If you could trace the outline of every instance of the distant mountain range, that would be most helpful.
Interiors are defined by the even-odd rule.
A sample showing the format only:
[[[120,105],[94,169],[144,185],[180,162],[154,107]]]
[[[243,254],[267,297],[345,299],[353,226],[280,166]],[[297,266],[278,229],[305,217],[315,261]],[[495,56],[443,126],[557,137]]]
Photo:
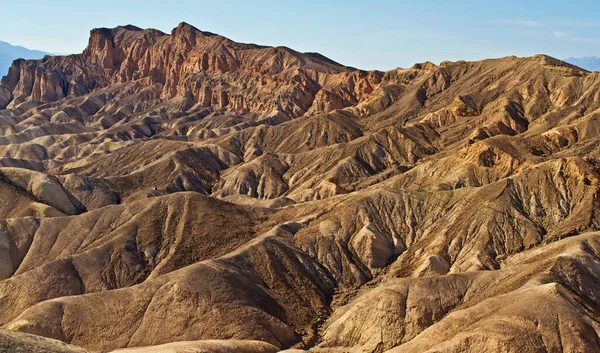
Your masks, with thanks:
[[[19,58],[32,59],[40,59],[49,54],[45,52],[35,50],[31,50],[20,46],[15,46],[5,42],[0,41],[0,77],[6,75],[11,65],[14,60]]]
[[[600,71],[600,58],[596,57],[584,57],[582,58],[569,58],[564,61],[590,71]]]

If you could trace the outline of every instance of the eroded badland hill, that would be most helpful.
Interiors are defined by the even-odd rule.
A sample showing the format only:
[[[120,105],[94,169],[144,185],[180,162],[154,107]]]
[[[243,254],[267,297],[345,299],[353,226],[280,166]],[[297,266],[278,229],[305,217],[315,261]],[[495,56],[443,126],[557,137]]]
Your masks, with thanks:
[[[600,76],[544,55],[465,62],[424,63],[387,72],[363,71],[341,65],[315,53],[300,53],[288,48],[241,44],[183,23],[169,34],[130,26],[92,30],[88,46],[81,55],[15,61],[0,87],[0,347],[6,351],[57,352],[175,352],[272,353],[290,348],[320,352],[599,352],[600,343]]]

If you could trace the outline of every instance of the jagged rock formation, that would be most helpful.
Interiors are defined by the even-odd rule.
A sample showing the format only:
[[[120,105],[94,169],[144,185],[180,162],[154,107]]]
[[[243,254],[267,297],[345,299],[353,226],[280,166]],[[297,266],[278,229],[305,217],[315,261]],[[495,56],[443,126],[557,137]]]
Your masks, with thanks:
[[[61,352],[77,351],[270,352],[289,349],[322,352],[509,352],[600,351],[600,303],[597,283],[600,278],[600,156],[599,152],[600,76],[543,55],[526,58],[511,57],[474,62],[421,63],[407,69],[367,72],[343,66],[317,54],[239,43],[182,23],[169,34],[130,26],[93,30],[86,50],[80,55],[16,61],[0,85],[0,322],[0,345]]]

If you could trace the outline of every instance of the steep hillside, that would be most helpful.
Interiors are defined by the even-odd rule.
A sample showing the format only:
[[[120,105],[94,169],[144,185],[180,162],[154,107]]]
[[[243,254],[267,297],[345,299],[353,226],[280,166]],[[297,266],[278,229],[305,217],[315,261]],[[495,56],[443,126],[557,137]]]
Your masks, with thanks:
[[[600,75],[544,55],[525,58],[510,57],[473,62],[416,63],[412,68],[368,72],[346,67],[317,54],[236,42],[182,23],[169,34],[130,26],[92,30],[88,47],[80,55],[16,61],[0,85],[0,260],[0,328],[0,344],[62,351],[274,352],[291,348],[316,352],[511,352],[600,351],[600,212]]]

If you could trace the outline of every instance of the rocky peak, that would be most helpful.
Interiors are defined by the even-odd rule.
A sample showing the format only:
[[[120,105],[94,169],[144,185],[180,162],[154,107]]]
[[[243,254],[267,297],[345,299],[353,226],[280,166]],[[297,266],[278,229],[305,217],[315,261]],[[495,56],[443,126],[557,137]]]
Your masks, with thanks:
[[[271,47],[239,43],[219,35],[203,31],[182,21],[169,35],[154,29],[143,29],[130,25],[113,28],[99,28],[91,31],[88,45],[82,55],[66,57],[53,57],[43,61],[32,62],[27,68],[22,65],[15,69],[15,81],[2,96],[3,105],[14,96],[13,105],[29,101],[52,102],[65,96],[86,94],[93,89],[107,87],[113,84],[136,84],[136,92],[151,87],[161,93],[157,98],[164,102],[175,98],[184,100],[183,106],[186,110],[196,105],[236,111],[250,111],[262,114],[277,110],[291,117],[298,117],[309,111],[316,114],[320,109],[312,108],[317,97],[327,100],[331,97],[338,103],[320,101],[316,106],[343,108],[358,101],[365,94],[372,90],[371,84],[363,78],[344,75],[358,70],[345,67],[317,54],[304,54],[285,47]],[[317,95],[322,88],[333,94]]]
[[[199,37],[213,37],[218,35],[210,32],[204,32],[193,26],[185,22],[181,22],[178,26],[171,31],[171,36],[176,40],[186,41],[192,45],[196,45],[196,39]]]
[[[124,26],[119,26],[111,29],[109,28],[98,28],[90,31],[90,37],[88,45],[84,52],[87,53],[94,51],[99,51],[104,49],[107,43],[113,46],[120,46],[129,44],[143,38],[156,38],[162,36],[166,36],[166,34],[156,29],[144,29],[131,25],[126,25]]]
[[[92,58],[104,68],[107,69],[115,69],[124,58],[124,54],[117,47],[114,35],[116,30],[105,28],[100,28],[94,29],[90,32],[90,38],[87,46],[82,55]]]
[[[203,36],[202,32],[196,28],[182,21],[176,28],[172,30],[171,35],[174,40],[179,44],[182,44],[189,48],[190,47],[196,46],[197,42],[197,38]]]
[[[562,72],[563,74],[575,76],[581,76],[589,72],[576,66],[566,62],[549,56],[544,54],[538,54],[532,57],[531,56],[531,61],[541,64],[547,67],[553,68]]]
[[[433,63],[429,61],[427,61],[423,63],[417,63],[414,65],[413,65],[412,69],[416,70],[420,70],[431,71],[435,70],[439,67]]]

